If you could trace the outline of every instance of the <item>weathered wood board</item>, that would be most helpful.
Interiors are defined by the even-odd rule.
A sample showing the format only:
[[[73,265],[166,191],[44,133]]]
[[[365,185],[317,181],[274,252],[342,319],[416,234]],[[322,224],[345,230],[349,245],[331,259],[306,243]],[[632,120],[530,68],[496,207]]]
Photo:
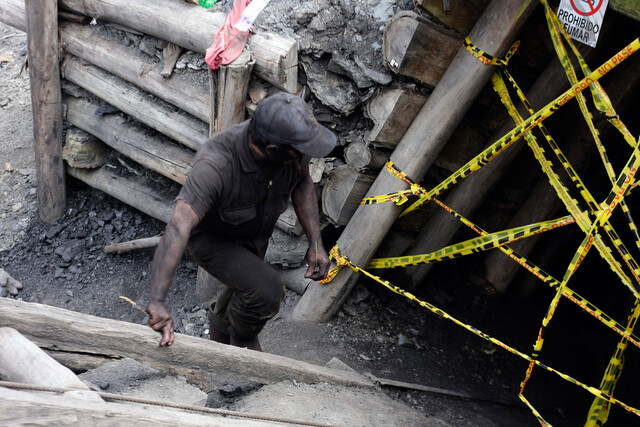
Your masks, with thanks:
[[[383,55],[385,64],[395,73],[414,78],[431,87],[435,87],[458,51],[462,44],[462,37],[454,32],[423,18],[414,12],[403,11],[396,14],[388,21],[384,31],[383,40]]]
[[[415,0],[414,3],[426,11],[435,18],[446,26],[455,30],[463,35],[467,35],[471,30],[491,0],[449,0],[445,2],[442,0]],[[448,9],[444,8],[444,3],[448,3]]]

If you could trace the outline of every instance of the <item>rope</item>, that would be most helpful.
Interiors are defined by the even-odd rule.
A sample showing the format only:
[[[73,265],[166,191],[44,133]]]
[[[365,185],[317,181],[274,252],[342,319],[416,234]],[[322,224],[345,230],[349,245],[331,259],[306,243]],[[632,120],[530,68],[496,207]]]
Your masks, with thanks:
[[[218,415],[277,422],[290,424],[320,427],[334,427],[330,425],[300,420],[295,420],[264,415],[244,413],[235,411],[213,408],[201,407],[193,405],[183,404],[179,404],[139,398],[102,392],[94,392],[102,398],[107,400],[127,402],[150,405],[172,408]],[[78,391],[78,389],[67,389],[59,387],[40,386],[4,381],[0,381],[0,386],[13,389],[62,393],[74,391]]]

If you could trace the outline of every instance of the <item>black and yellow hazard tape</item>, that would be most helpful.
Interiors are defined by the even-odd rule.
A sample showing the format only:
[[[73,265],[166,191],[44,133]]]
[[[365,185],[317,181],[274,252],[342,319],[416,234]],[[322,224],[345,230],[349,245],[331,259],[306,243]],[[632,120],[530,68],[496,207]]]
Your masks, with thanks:
[[[640,39],[635,39],[618,53],[603,64],[594,71],[523,122],[479,154],[427,193],[422,196],[400,215],[405,215],[414,210],[424,203],[429,201],[471,174],[479,169],[497,155],[525,134],[549,117],[562,106],[572,99],[579,93],[589,87],[589,85],[601,78],[617,66],[629,56],[640,49]]]
[[[640,339],[633,334],[633,331],[627,333],[627,329],[601,310],[568,287],[568,285],[561,289],[562,295],[598,320],[640,349]],[[539,267],[506,245],[497,248],[500,250],[528,271],[553,289],[558,289],[561,285],[559,281]],[[481,235],[487,235],[488,233],[437,199],[433,201],[436,203],[465,225]]]
[[[526,133],[524,136],[535,157],[538,161],[560,199],[579,225],[584,233],[593,228],[593,224],[579,207],[576,201],[572,199],[568,191],[552,168],[550,163],[544,155],[544,150],[538,145],[535,137],[530,133]],[[608,263],[614,272],[620,277],[623,282],[634,294],[636,298],[640,297],[640,292],[633,286],[632,282],[623,271],[619,262],[613,258],[611,251],[602,240],[599,234],[595,233],[591,242],[595,244],[600,254]],[[494,87],[500,98],[517,125],[524,121],[517,111],[511,100],[503,80],[499,73],[495,73],[492,77]],[[606,234],[611,238],[634,275],[636,282],[640,281],[640,271],[637,264],[622,242],[617,236],[611,227],[605,223],[607,228],[610,232]],[[567,272],[566,281],[577,270],[584,256],[573,258]],[[585,254],[591,246],[583,242],[581,249]],[[583,187],[582,195],[589,200],[593,199]],[[591,206],[600,208],[594,200]],[[578,174],[574,172],[576,179]]]
[[[620,406],[626,410],[640,416],[640,410],[630,406],[601,391],[594,387],[585,384],[568,375],[563,373],[516,349],[470,325],[466,324],[437,307],[425,301],[419,299],[412,294],[402,289],[354,264],[345,256],[341,254],[337,245],[330,250],[330,257],[340,268],[347,267],[376,281],[390,290],[411,300],[435,314],[454,323],[459,326],[515,355],[519,356],[532,364],[557,375],[565,380],[570,382],[582,388],[595,396]],[[336,271],[331,278],[335,276]]]
[[[493,56],[480,49],[472,43],[467,36],[463,41],[463,47],[473,56],[481,62],[486,65],[507,66],[510,59],[515,53],[520,45],[520,41],[514,42],[508,51],[503,59],[496,58]]]
[[[522,239],[570,224],[574,223],[574,219],[569,215],[555,219],[513,228],[485,235],[448,246],[432,253],[397,257],[372,259],[366,266],[367,269],[383,269],[412,266],[442,261],[448,259],[452,259],[500,247]]]
[[[628,344],[626,340],[620,340],[617,345],[615,353],[611,358],[600,385],[599,389],[608,394],[613,395],[617,383],[621,376],[625,359],[625,354]],[[607,421],[611,406],[608,402],[599,398],[595,398],[588,413],[586,426],[602,426]],[[626,330],[632,332],[640,315],[640,300],[636,300],[629,316]]]
[[[461,256],[497,247],[556,291],[542,322],[531,357],[452,317],[445,312],[355,265],[335,246],[329,253],[336,266],[322,283],[330,282],[340,269],[346,266],[379,282],[389,289],[414,301],[438,315],[451,321],[477,335],[530,362],[518,396],[530,409],[542,425],[549,425],[522,394],[535,366],[540,367],[586,390],[596,397],[589,414],[589,420],[605,421],[610,404],[616,404],[640,417],[640,411],[616,399],[612,395],[623,366],[624,352],[629,342],[640,348],[640,343],[633,333],[633,327],[640,316],[640,288],[640,269],[609,222],[614,209],[620,204],[639,247],[640,241],[635,225],[624,203],[624,198],[635,185],[635,173],[640,165],[640,138],[637,143],[615,112],[606,94],[597,81],[632,54],[640,49],[640,39],[636,39],[594,71],[590,71],[582,59],[580,64],[585,77],[579,81],[561,42],[561,36],[567,37],[562,28],[547,15],[550,32],[559,56],[573,86],[536,113],[505,67],[519,44],[513,45],[504,59],[495,58],[473,45],[469,39],[464,40],[464,47],[482,63],[499,67],[531,114],[527,120],[521,118],[513,106],[499,72],[494,76],[496,89],[516,122],[516,127],[435,187],[428,191],[416,184],[390,162],[386,165],[389,172],[408,183],[411,188],[402,191],[363,199],[362,204],[374,204],[392,201],[399,205],[406,203],[411,195],[419,197],[402,215],[409,213],[425,202],[434,201],[479,233],[481,237],[452,245],[430,254],[371,260],[365,268],[390,268],[432,262]],[[490,234],[471,223],[436,199],[438,195],[480,168],[523,135],[570,216]],[[545,331],[555,312],[562,295],[622,336],[616,351],[601,382],[600,389],[588,386],[542,363],[538,358],[543,347]],[[611,191],[603,203],[597,203],[551,136],[542,125],[543,121],[575,96],[596,142],[612,186]],[[636,304],[625,328],[569,288],[568,282],[593,245],[636,298]],[[560,282],[508,247],[508,243],[534,234],[544,227],[560,226],[561,221],[576,222],[586,236],[577,249]],[[622,172],[616,177],[581,93],[587,86],[591,88],[596,108],[607,116],[634,149]],[[552,168],[542,149],[530,131],[538,126],[587,205],[586,211],[573,199]],[[634,276],[635,282],[628,277],[599,233],[600,227],[604,230]],[[546,0],[541,0],[547,9]]]
[[[553,44],[557,54],[560,59],[570,83],[574,84],[579,80],[562,41],[563,36],[576,55],[583,71],[586,75],[590,73],[590,69],[575,47],[569,36],[546,0],[542,0],[545,11],[545,15]],[[576,98],[586,123],[593,137],[609,180],[613,183],[615,173],[600,137],[599,132],[596,128],[591,114],[588,110],[584,94],[580,93]],[[602,112],[617,116],[606,93],[598,82],[594,82],[590,87],[595,106]],[[629,227],[635,238],[636,245],[640,248],[640,236],[627,204],[622,202],[621,207]],[[619,129],[627,142],[633,147],[635,144],[635,140],[626,127],[618,118],[613,123],[615,127]]]

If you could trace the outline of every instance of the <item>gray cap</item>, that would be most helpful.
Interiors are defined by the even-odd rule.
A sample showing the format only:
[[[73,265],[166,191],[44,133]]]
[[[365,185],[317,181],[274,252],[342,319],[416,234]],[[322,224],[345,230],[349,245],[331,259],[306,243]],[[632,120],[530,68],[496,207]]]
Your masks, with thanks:
[[[291,146],[302,153],[314,158],[325,157],[332,151],[336,144],[336,136],[327,128],[318,123],[311,110],[302,98],[285,92],[281,92],[265,99],[259,103],[252,118],[252,126],[257,136],[265,142]]]

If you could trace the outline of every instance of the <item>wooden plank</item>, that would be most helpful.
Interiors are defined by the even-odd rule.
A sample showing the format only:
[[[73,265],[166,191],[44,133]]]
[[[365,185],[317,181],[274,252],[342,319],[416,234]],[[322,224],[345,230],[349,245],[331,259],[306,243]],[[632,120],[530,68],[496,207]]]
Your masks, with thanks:
[[[85,63],[77,57],[67,56],[61,70],[66,79],[76,84],[141,122],[158,131],[189,148],[196,150],[208,139],[208,125],[201,121],[183,112],[170,107],[167,104],[149,99],[148,94],[137,87],[95,66]]]
[[[89,389],[72,371],[58,363],[36,345],[26,338],[15,329],[8,327],[0,327],[0,378],[6,381],[43,386],[59,387],[77,390],[85,390]]]
[[[26,392],[0,387],[0,424],[15,426],[23,425],[58,426],[80,425],[91,426],[145,426],[152,427],[163,426],[172,427],[177,425],[199,427],[203,426],[220,427],[271,427],[285,424],[247,419],[198,414],[192,412],[147,405],[138,405],[109,402],[97,402],[76,394],[72,396],[47,393]]]
[[[90,170],[67,167],[67,171],[69,175],[84,182],[90,186],[102,191],[150,216],[166,223],[168,223],[173,212],[173,200],[176,195],[174,195],[156,192],[134,181],[123,178],[104,168]]]
[[[193,151],[175,144],[159,135],[150,135],[142,128],[128,123],[127,118],[119,115],[109,114],[100,116],[96,114],[100,104],[96,102],[69,96],[64,96],[64,102],[67,106],[67,121],[77,127],[95,136],[111,147],[144,166],[183,185],[191,168],[191,163],[195,155]]]
[[[190,50],[203,54],[211,46],[218,31],[222,26],[226,17],[225,13],[208,11],[201,7],[174,0],[138,0],[134,2],[127,0],[61,0],[61,7],[91,16],[99,20],[116,23],[171,42]],[[267,32],[258,31],[246,42],[256,61],[255,68],[256,75],[282,89],[292,93],[297,89],[297,43],[294,39]]]
[[[62,129],[63,125],[60,80],[58,64],[58,38],[57,3],[46,0],[34,0],[26,3],[25,10],[27,17],[27,37],[32,110],[33,114],[34,142],[36,165],[38,210],[41,220],[48,223],[54,222],[62,217],[66,209],[66,187],[64,167],[62,156]]]
[[[266,384],[294,380],[307,383],[324,382],[340,385],[366,387],[373,387],[371,381],[356,373],[335,370],[271,354],[226,345],[177,333],[175,343],[169,347],[158,346],[160,334],[146,326],[87,315],[45,305],[0,298],[0,326],[12,327],[42,348],[54,347],[60,350],[129,357],[142,362],[157,362],[181,368],[238,375],[248,380]]]
[[[431,87],[436,86],[461,46],[462,38],[461,36],[430,21],[411,11],[403,11],[394,15],[388,22],[385,28],[383,38],[383,55],[385,64],[395,73],[414,78]]]
[[[483,65],[462,48],[391,156],[393,163],[418,183],[426,173],[473,101],[494,70]],[[367,264],[402,209],[392,203],[371,205],[360,205],[338,240],[337,244],[343,253],[355,264],[362,266]],[[514,2],[510,0],[493,0],[472,31],[471,37],[480,47],[493,46],[489,54],[499,57],[507,50],[514,36],[538,3],[532,1]],[[330,284],[324,285],[312,281],[291,315],[298,320],[313,321],[327,321],[337,312],[359,278],[348,268],[343,268]],[[406,189],[408,185],[383,169],[367,195],[379,195]]]
[[[65,51],[86,61],[137,86],[146,91],[174,105],[205,122],[209,122],[209,95],[198,87],[175,75],[171,78],[167,79],[162,76],[160,67],[141,59],[125,47],[109,39],[93,30],[91,26],[82,26],[75,24],[63,24],[60,29],[62,42]]]
[[[445,2],[442,0],[417,0],[416,4],[446,26],[455,30],[464,35],[469,33],[491,0],[449,0]],[[448,2],[448,8],[443,7]]]

